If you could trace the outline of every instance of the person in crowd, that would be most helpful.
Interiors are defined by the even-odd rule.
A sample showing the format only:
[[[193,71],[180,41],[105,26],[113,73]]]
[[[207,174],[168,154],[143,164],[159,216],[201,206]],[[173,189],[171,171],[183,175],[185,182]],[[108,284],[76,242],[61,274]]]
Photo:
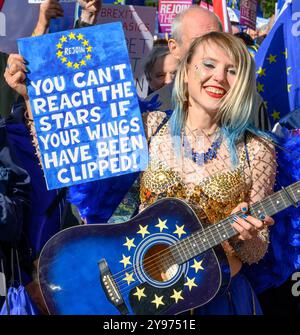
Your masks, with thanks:
[[[28,292],[41,313],[46,314],[47,312],[41,298],[36,279],[36,260],[42,248],[49,238],[63,228],[81,223],[81,219],[77,214],[77,210],[66,201],[66,189],[48,191],[38,157],[36,154],[36,149],[37,143],[35,142],[34,129],[32,118],[26,111],[27,94],[22,91],[15,90],[16,87],[10,83],[10,88],[15,93],[20,93],[18,101],[14,105],[10,114],[7,119],[6,128],[9,140],[15,148],[16,155],[20,161],[21,166],[28,171],[31,177],[31,188],[30,197],[32,204],[24,223],[24,232],[26,236],[26,242],[22,246],[21,254],[26,255],[21,261],[22,278]],[[47,0],[40,5],[40,11],[39,18],[32,36],[38,36],[46,33],[52,18],[59,17],[63,15],[62,9],[57,0]],[[83,6],[80,18],[76,23],[79,28],[88,25],[92,25],[96,20],[97,15],[100,9],[100,0],[87,0],[79,2]],[[25,63],[22,57],[16,54],[12,54],[8,56],[5,72],[5,76],[6,80],[11,74],[18,72],[14,80],[25,81]],[[22,74],[17,71],[22,70]]]
[[[8,56],[6,53],[0,52],[0,114],[4,119],[8,116],[9,116],[11,109],[13,105],[16,101],[17,100],[17,96],[16,92],[9,87],[4,79],[4,72],[7,65],[7,60]]]
[[[237,236],[222,244],[227,255],[231,270],[231,284],[225,295],[218,296],[209,303],[194,312],[201,314],[261,314],[261,310],[255,294],[246,278],[240,272],[243,262],[252,263],[259,261],[264,255],[268,246],[268,226],[274,223],[271,217],[254,218],[248,212],[249,204],[261,200],[272,192],[276,171],[276,164],[274,148],[267,135],[259,135],[251,120],[256,97],[255,72],[254,62],[242,41],[227,33],[212,32],[195,39],[180,65],[176,76],[174,88],[174,112],[169,120],[160,128],[161,123],[165,118],[164,112],[144,113],[145,131],[150,142],[149,150],[150,162],[146,171],[142,173],[140,184],[140,211],[160,198],[169,196],[183,199],[191,205],[200,218],[208,224],[214,224],[230,214],[240,210],[244,212],[244,219],[236,217],[232,225],[237,230]],[[7,81],[28,101],[25,85],[22,81],[24,74],[21,70],[13,74],[6,73]],[[21,68],[22,56],[15,56],[15,63]],[[30,108],[27,103],[28,112],[30,116]]]
[[[248,34],[244,32],[238,32],[240,33],[236,33],[235,36],[243,40],[243,41],[247,47],[248,50],[252,57],[255,57],[255,55],[258,50],[258,48],[252,37]]]
[[[245,212],[244,219],[235,218],[232,225],[239,234],[222,244],[231,268],[231,284],[226,294],[215,297],[210,303],[194,311],[198,314],[261,314],[259,303],[247,279],[240,272],[244,262],[250,264],[257,262],[264,256],[268,247],[268,226],[274,223],[273,219],[267,216],[256,218],[247,213],[250,204],[262,200],[272,192],[276,173],[276,161],[274,147],[267,134],[262,134],[251,123],[256,94],[255,65],[243,42],[230,34],[218,32],[211,32],[194,40],[178,68],[174,85],[173,97],[175,109],[170,119],[157,131],[165,116],[164,112],[149,113],[145,118],[145,128],[147,136],[151,138],[149,150],[149,165],[146,171],[142,173],[140,186],[141,211],[162,197],[175,197],[183,199],[191,205],[200,219],[208,224],[213,224],[239,210]]]
[[[222,24],[218,17],[213,13],[206,9],[196,6],[192,6],[187,9],[179,13],[175,18],[172,25],[171,33],[172,37],[168,41],[170,52],[173,56],[181,61],[184,57],[190,45],[194,39],[211,31],[222,31]],[[161,110],[165,110],[170,114],[174,107],[171,100],[173,84],[171,83],[152,93],[147,97],[142,105],[142,109],[146,110],[148,109],[152,109],[159,105]],[[257,99],[257,105],[253,107],[257,113],[253,113],[254,123],[257,127],[263,130],[270,130],[270,122],[264,104],[262,103],[262,99]]]
[[[14,151],[7,138],[7,135],[3,118],[0,118],[0,265],[1,281],[0,285],[4,290],[3,275],[6,279],[6,287],[10,280],[11,270],[10,260],[9,260],[11,248],[16,246],[19,242],[22,234],[24,219],[25,218],[30,206],[30,178],[26,170],[20,167],[18,161],[14,155]],[[0,295],[0,310],[4,300],[4,295]]]
[[[152,92],[159,89],[165,85],[170,84],[173,80],[175,76],[179,61],[171,55],[169,50],[167,46],[154,46],[147,58],[147,59],[144,65],[144,72],[149,85],[150,92]]]

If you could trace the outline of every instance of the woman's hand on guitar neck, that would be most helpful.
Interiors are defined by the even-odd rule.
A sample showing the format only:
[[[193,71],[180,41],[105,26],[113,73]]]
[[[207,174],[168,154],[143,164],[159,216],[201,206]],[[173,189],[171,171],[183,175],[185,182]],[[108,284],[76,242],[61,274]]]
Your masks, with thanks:
[[[241,217],[233,216],[232,227],[236,229],[239,234],[238,238],[242,240],[248,240],[257,237],[258,232],[262,230],[267,226],[273,225],[275,222],[272,217],[266,216],[261,220],[252,216],[247,214],[248,210],[248,203],[244,202],[238,205],[231,213],[232,214],[242,211],[244,213]]]

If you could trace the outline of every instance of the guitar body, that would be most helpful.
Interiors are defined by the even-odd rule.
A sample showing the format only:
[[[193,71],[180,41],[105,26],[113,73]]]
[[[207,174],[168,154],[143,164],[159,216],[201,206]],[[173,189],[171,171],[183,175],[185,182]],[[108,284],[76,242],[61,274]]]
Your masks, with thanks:
[[[40,256],[38,268],[39,281],[43,296],[50,313],[62,315],[71,314],[99,315],[138,314],[177,314],[207,303],[213,299],[217,293],[226,288],[230,280],[230,272],[226,257],[221,247],[216,247],[186,261],[182,262],[188,250],[182,246],[177,248],[177,252],[173,254],[170,247],[197,231],[203,228],[196,215],[190,207],[183,201],[173,198],[167,198],[158,201],[131,220],[120,224],[97,224],[77,226],[66,229],[53,236],[45,245]]]

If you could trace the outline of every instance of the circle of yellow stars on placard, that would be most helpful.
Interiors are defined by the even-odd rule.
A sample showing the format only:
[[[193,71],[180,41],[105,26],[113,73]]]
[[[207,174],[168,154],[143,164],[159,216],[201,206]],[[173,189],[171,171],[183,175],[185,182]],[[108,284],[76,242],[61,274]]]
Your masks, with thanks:
[[[89,42],[82,33],[80,33],[76,34],[72,32],[68,33],[70,34],[64,35],[59,39],[59,43],[56,44],[56,55],[57,57],[61,62],[63,64],[68,68],[79,69],[82,67],[86,66],[88,61],[91,60],[93,47],[89,44]],[[69,41],[75,41],[79,44],[75,47],[82,47],[85,49],[86,53],[82,59],[77,62],[73,62],[70,57],[70,55],[65,55],[63,51],[64,47],[67,47]]]
[[[137,280],[134,277],[134,273],[132,270],[132,266],[131,255],[126,255],[128,251],[130,253],[133,247],[133,251],[137,246],[135,243],[135,238],[130,238],[125,235],[125,242],[122,246],[126,247],[126,254],[122,253],[122,259],[119,261],[123,266],[125,273],[123,280],[129,286]],[[151,296],[148,296],[149,292],[143,287],[136,286],[135,291],[133,291],[133,295],[139,302],[143,303],[146,298],[150,299],[150,302],[155,305],[156,309],[158,309],[165,305],[164,299],[166,298],[162,295],[158,295],[152,292],[151,291]],[[190,277],[185,274],[185,280],[184,284],[188,289],[188,291],[191,291],[199,285],[196,282],[196,276],[199,271],[204,271],[205,270],[202,264],[204,259],[198,261],[195,257],[192,261],[191,268],[194,269],[190,273]],[[160,233],[170,230],[170,227],[168,227],[166,218],[165,220],[158,218],[157,224],[153,225],[158,229]],[[176,290],[174,288],[172,294],[170,294],[170,298],[177,304],[180,300],[184,300],[183,294],[183,290]],[[139,225],[136,233],[142,237],[142,239],[146,238],[150,234],[148,225]],[[184,230],[185,226],[176,224],[175,227],[177,229],[170,231],[175,235],[177,235],[179,239],[183,236],[183,237],[188,233]]]

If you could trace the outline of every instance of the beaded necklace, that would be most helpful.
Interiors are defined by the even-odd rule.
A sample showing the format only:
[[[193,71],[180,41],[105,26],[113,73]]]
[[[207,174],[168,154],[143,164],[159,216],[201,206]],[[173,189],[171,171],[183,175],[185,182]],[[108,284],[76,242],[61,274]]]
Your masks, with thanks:
[[[194,148],[192,148],[188,140],[187,136],[184,136],[183,141],[184,152],[184,156],[192,159],[196,164],[200,166],[206,163],[210,160],[214,160],[217,156],[217,152],[219,149],[221,145],[223,137],[221,132],[220,135],[214,140],[209,149],[205,152],[201,152],[201,153],[197,152]]]

